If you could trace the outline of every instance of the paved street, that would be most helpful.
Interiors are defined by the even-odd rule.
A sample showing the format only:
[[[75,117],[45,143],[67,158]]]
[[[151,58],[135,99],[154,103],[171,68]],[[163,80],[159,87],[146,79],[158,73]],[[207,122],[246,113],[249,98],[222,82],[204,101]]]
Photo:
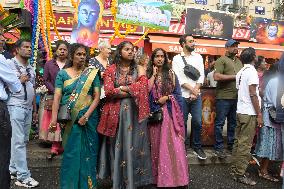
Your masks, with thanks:
[[[250,172],[253,176],[258,182],[255,187],[248,187],[244,185],[235,182],[231,180],[228,169],[227,165],[218,164],[216,165],[207,165],[203,166],[197,165],[191,165],[190,171],[191,183],[189,187],[191,189],[281,189],[281,183],[274,183],[270,182],[260,179],[256,176],[256,171],[255,167],[250,168]],[[32,173],[34,177],[40,182],[40,186],[36,188],[45,189],[56,189],[60,187],[58,187],[59,167],[52,167],[50,168],[32,168]],[[108,189],[107,185],[103,185],[97,189]],[[17,187],[12,187],[12,189],[21,189],[23,188]],[[149,187],[146,188],[149,189]]]
[[[250,166],[249,171],[250,175],[259,183],[254,187],[248,187],[242,184],[234,182],[231,178],[229,174],[229,163],[210,163],[202,165],[198,164],[193,159],[193,155],[189,153],[190,172],[190,176],[191,182],[189,188],[192,189],[281,189],[281,182],[277,183],[273,183],[259,178],[257,175],[257,166]],[[40,148],[37,142],[32,142],[29,146],[29,150],[28,154],[29,158],[29,163],[31,168],[32,176],[41,183],[40,184],[39,189],[59,189],[59,172],[60,158],[56,158],[52,163],[46,161],[44,158],[49,149],[45,148]],[[100,183],[99,189],[109,189],[109,183]],[[271,171],[276,174],[279,168],[279,165],[275,165]],[[21,189],[23,188],[12,186],[12,189]],[[149,189],[152,187],[146,187],[143,189]],[[195,164],[191,164],[192,161]]]

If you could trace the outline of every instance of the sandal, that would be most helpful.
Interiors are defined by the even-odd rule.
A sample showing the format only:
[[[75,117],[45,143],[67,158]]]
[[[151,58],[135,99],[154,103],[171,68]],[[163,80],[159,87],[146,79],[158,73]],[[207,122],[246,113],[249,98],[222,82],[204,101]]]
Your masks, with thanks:
[[[260,170],[259,172],[259,177],[263,178],[264,179],[268,180],[272,182],[279,182],[279,179],[278,179],[267,173],[262,173]]]

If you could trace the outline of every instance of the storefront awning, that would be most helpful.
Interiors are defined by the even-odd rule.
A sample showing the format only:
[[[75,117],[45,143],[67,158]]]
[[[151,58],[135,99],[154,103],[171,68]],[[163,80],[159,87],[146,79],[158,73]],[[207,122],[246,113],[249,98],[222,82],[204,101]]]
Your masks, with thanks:
[[[267,44],[262,44],[250,42],[240,42],[239,47],[240,51],[241,50],[245,48],[252,47],[256,49],[256,51],[257,55],[261,55],[265,57],[266,58],[280,58],[280,57],[284,51],[284,46],[275,45]],[[225,46],[226,41],[222,40],[206,39],[195,39],[197,44],[196,47],[196,52],[201,54],[218,55],[224,55],[226,50],[224,46]],[[182,49],[179,44],[179,38],[177,37],[173,37],[157,36],[149,35],[150,41],[152,44],[152,49],[158,48],[162,48],[169,52],[179,53],[183,50]]]

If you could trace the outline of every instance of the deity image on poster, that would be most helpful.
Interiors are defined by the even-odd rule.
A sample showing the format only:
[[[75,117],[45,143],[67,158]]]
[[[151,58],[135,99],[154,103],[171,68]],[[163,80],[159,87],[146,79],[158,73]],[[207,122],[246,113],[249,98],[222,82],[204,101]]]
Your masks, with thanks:
[[[202,92],[202,131],[201,136],[202,134],[202,140],[203,144],[207,145],[211,145],[214,144],[214,123],[216,115],[215,104],[215,90],[213,89],[203,89]]]
[[[215,19],[208,14],[204,14],[200,16],[199,23],[199,28],[196,29],[196,31],[201,33],[203,35],[208,35],[221,36],[223,33],[223,28],[224,26],[221,20],[217,19]]]
[[[214,12],[210,11],[191,8],[187,9],[186,19],[186,23],[185,32],[187,33],[191,33],[194,35],[208,37],[223,39],[229,39],[232,37],[233,33],[233,28],[234,24],[232,16],[224,13]]]
[[[256,41],[260,43],[269,44],[280,45],[284,43],[284,22],[279,21],[275,21],[268,19],[259,18],[255,18],[255,19],[253,22],[253,26],[251,30],[252,37],[251,41],[252,40]]]
[[[116,17],[116,21],[118,22],[136,25],[144,26],[152,28],[168,30],[170,24],[172,7],[162,1],[158,0],[155,1],[151,0],[152,1],[146,0],[118,0],[118,7]]]
[[[85,45],[89,47],[96,47],[98,43],[99,35],[98,29],[98,25],[97,23],[103,10],[100,4],[97,0],[82,0],[79,5],[78,8],[78,23],[74,25],[74,27],[71,36],[71,43],[80,43]]]

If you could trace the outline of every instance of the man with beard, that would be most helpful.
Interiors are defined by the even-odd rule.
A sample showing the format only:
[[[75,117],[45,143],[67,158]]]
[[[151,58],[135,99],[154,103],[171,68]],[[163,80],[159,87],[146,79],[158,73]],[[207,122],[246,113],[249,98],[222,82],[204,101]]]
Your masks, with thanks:
[[[226,158],[226,153],[224,152],[223,135],[222,137],[223,127],[227,117],[227,148],[231,153],[233,148],[234,138],[236,123],[237,96],[236,81],[235,79],[238,72],[243,66],[240,60],[236,56],[238,53],[238,44],[240,43],[233,39],[231,39],[226,42],[225,46],[227,51],[225,55],[216,60],[215,67],[214,78],[217,82],[216,93],[216,108],[215,131],[215,154],[220,158]]]
[[[179,42],[183,49],[182,53],[174,57],[172,63],[172,67],[177,76],[181,86],[181,91],[183,99],[183,109],[185,129],[185,137],[186,141],[185,142],[188,146],[189,142],[189,138],[187,135],[187,128],[188,114],[190,113],[192,117],[191,121],[191,125],[193,134],[193,142],[192,146],[196,155],[200,159],[205,160],[207,157],[201,147],[201,139],[202,117],[202,102],[201,97],[200,88],[203,83],[204,79],[204,68],[203,59],[201,55],[194,52],[195,46],[195,41],[191,34],[186,34],[181,36]],[[188,64],[190,69],[188,70],[195,70],[193,74],[197,77],[191,77],[184,72],[184,67],[188,65],[185,64]]]
[[[11,93],[8,101],[7,102],[12,128],[11,151],[11,157],[9,171],[10,169],[11,179],[16,179],[15,185],[22,186],[28,188],[36,187],[39,183],[32,178],[27,166],[26,151],[26,145],[28,141],[32,120],[34,117],[34,122],[37,118],[35,98],[35,73],[33,67],[29,63],[29,59],[31,56],[31,42],[28,40],[20,40],[15,43],[17,55],[12,59],[8,61],[16,75],[21,79],[22,87],[20,93]]]

